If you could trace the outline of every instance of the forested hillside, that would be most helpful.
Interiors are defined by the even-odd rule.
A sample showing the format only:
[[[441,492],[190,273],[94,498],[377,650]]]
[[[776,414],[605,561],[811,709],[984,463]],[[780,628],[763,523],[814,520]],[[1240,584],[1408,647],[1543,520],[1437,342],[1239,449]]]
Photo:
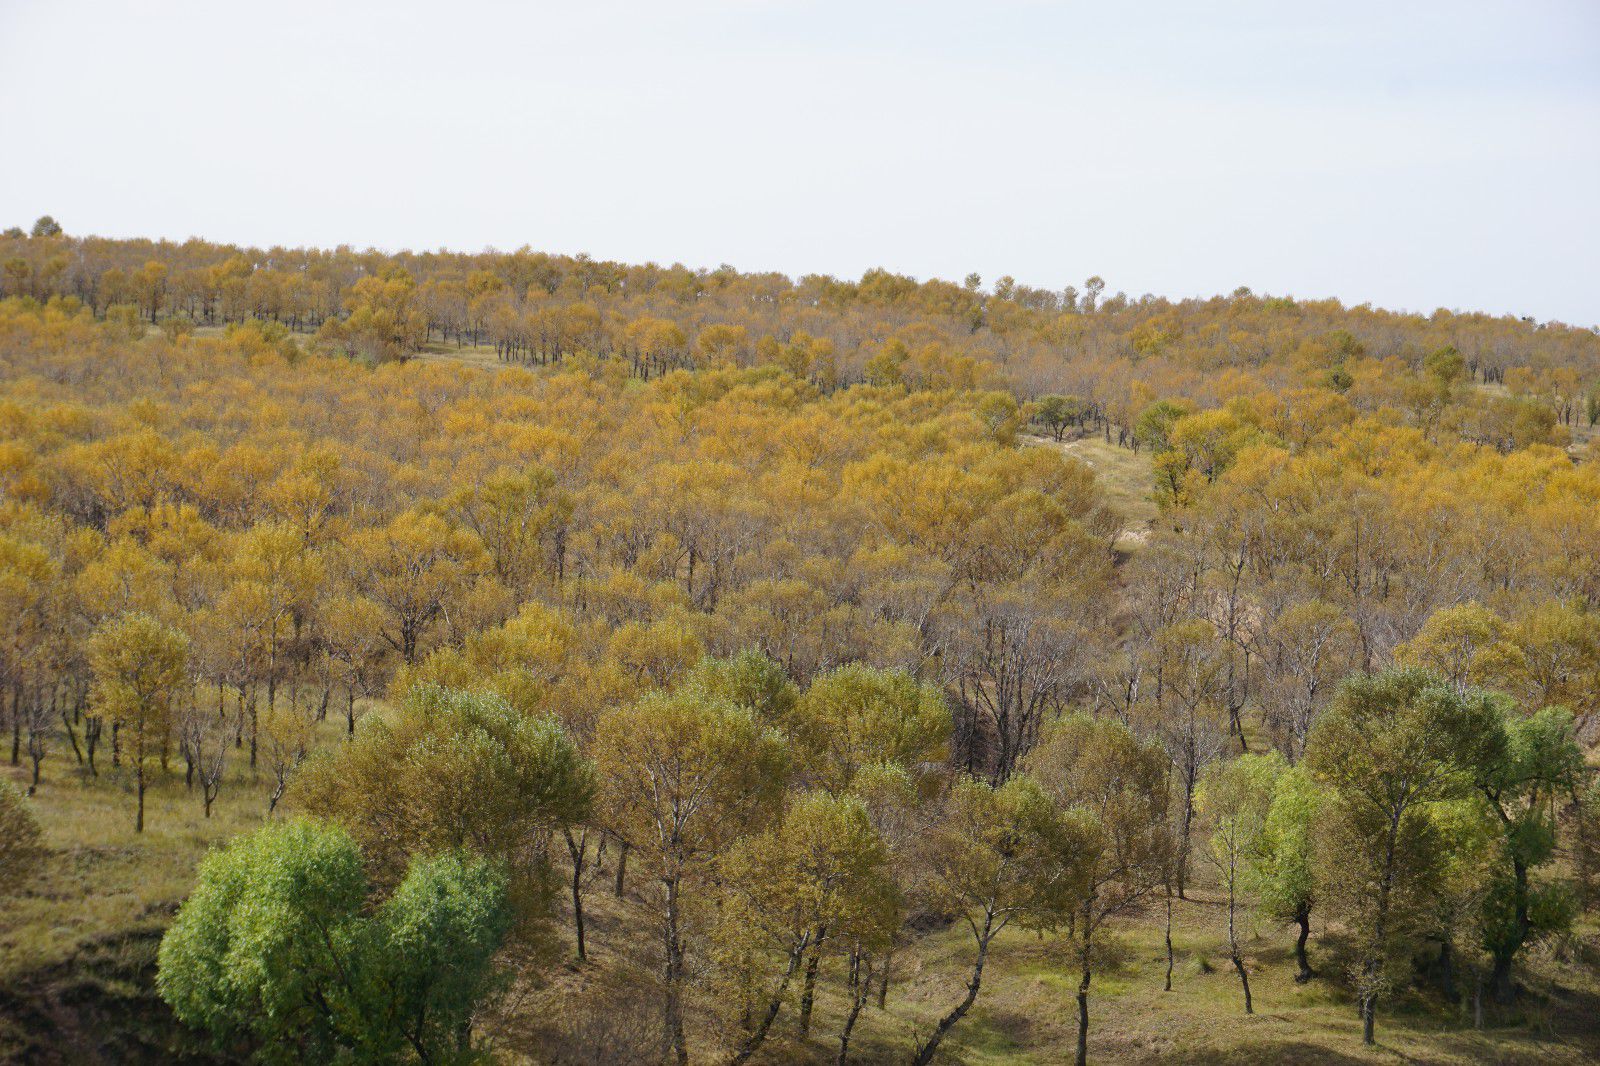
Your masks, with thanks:
[[[1434,400],[1411,379],[1431,354],[1453,347],[1467,381],[1501,384],[1535,408],[1524,415],[1539,424],[1547,408],[1563,426],[1592,426],[1599,417],[1600,341],[1593,329],[1442,310],[1423,316],[1341,305],[1338,301],[1257,296],[1243,287],[1227,297],[1176,302],[1150,295],[1110,294],[1099,276],[1058,290],[1032,288],[1005,276],[986,288],[975,274],[959,284],[870,271],[857,282],[832,278],[624,264],[533,252],[426,253],[236,247],[195,240],[179,243],[66,237],[49,218],[35,237],[13,228],[0,241],[5,295],[74,298],[100,316],[113,306],[145,318],[209,327],[256,320],[318,334],[325,345],[373,360],[401,358],[433,345],[491,345],[507,361],[548,364],[583,355],[619,358],[641,377],[676,369],[777,364],[825,389],[862,381],[924,388],[1006,386],[1024,396],[1069,393],[1125,430],[1153,398],[1183,398],[1212,407],[1239,395],[1332,383],[1364,411],[1388,404],[1423,419]],[[1520,412],[1503,403],[1471,403],[1477,421],[1514,422]],[[1492,430],[1474,423],[1468,436],[1491,441]]]
[[[1581,1061],[1600,1051],[1600,790],[1592,770],[1600,734],[1600,337],[1592,330],[1444,310],[1425,316],[1239,292],[1203,301],[1108,295],[1098,277],[1064,291],[868,274],[858,281],[609,263],[530,252],[384,254],[67,237],[47,218],[0,240],[0,653],[9,761],[0,801],[0,1052],[27,1061],[502,1059],[533,1062],[1383,1060]]]

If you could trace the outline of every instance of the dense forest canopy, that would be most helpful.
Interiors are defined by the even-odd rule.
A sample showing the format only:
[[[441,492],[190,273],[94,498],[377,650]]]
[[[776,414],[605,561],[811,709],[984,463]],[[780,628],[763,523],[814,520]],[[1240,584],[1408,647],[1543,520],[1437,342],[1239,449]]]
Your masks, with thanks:
[[[220,801],[283,823],[214,854],[161,951],[161,996],[226,1053],[416,1056],[465,1051],[474,1025],[492,1049],[556,1061],[814,1054],[931,1060],[958,1042],[1007,927],[1057,939],[1077,1002],[1080,1060],[1089,1048],[1092,977],[1115,958],[1107,943],[1166,916],[1166,987],[1173,987],[1172,914],[1203,895],[1226,906],[1226,954],[1253,1011],[1246,912],[1298,927],[1298,980],[1329,980],[1358,1002],[1370,1041],[1379,1009],[1405,993],[1511,1012],[1535,947],[1592,936],[1600,798],[1587,765],[1600,730],[1600,337],[1592,330],[1442,310],[1426,316],[1250,294],[1181,301],[1107,294],[1100,278],[1060,291],[867,274],[858,281],[609,263],[530,252],[384,254],[70,237],[44,220],[0,239],[0,658],[14,774],[34,798],[0,796],[0,872],[48,863],[31,817],[69,793],[102,798],[144,834],[147,794],[192,796],[202,826]],[[568,1012],[528,1022],[517,1009],[565,951],[590,969]],[[591,961],[584,914],[603,905],[604,946]],[[250,959],[251,950],[301,960],[288,974]],[[931,942],[961,970],[922,969]],[[600,1034],[596,1016],[648,1019]]]

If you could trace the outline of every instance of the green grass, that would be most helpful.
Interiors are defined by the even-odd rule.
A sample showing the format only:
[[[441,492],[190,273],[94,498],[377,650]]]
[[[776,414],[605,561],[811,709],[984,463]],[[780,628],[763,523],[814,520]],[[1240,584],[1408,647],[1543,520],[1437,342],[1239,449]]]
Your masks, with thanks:
[[[1600,1002],[1600,975],[1580,963],[1540,959],[1529,976],[1535,1010],[1545,1021],[1476,1031],[1466,1022],[1409,993],[1380,1009],[1377,1048],[1365,1049],[1349,995],[1334,979],[1295,985],[1291,938],[1285,930],[1265,929],[1245,945],[1257,1013],[1245,1016],[1239,982],[1227,960],[1221,906],[1202,892],[1194,901],[1176,903],[1174,939],[1177,958],[1172,992],[1161,990],[1166,964],[1159,911],[1114,927],[1115,956],[1099,966],[1090,988],[1090,1058],[1095,1061],[1298,1062],[1585,1062],[1600,1049],[1600,1032],[1591,1015]],[[972,1063],[1069,1061],[1076,1038],[1077,965],[1059,939],[1007,930],[997,947],[976,1009],[953,1033],[952,1060]],[[920,975],[891,998],[891,1013],[928,1025],[959,998],[971,941],[964,929],[952,928],[919,946]]]

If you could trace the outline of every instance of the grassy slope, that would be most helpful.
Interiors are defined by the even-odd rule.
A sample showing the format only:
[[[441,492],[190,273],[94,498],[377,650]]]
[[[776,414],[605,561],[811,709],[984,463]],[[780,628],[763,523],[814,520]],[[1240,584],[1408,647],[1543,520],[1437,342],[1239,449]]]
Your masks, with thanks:
[[[165,778],[159,775],[146,796],[146,833],[133,833],[134,801],[131,778],[110,768],[109,744],[97,754],[101,775],[91,779],[75,765],[70,745],[58,735],[44,766],[44,779],[32,804],[51,854],[23,893],[0,901],[0,1061],[53,1062],[165,1062],[199,1053],[199,1044],[176,1033],[152,988],[156,944],[177,905],[189,893],[197,864],[209,848],[264,822],[269,786],[267,770],[251,773],[245,752],[234,752],[211,819],[204,818],[199,794],[186,791],[179,759]],[[0,771],[22,788],[28,783],[24,767],[0,766]],[[338,736],[339,722],[325,723],[326,743]]]
[[[1092,469],[1109,505],[1124,517],[1127,528],[1118,543],[1119,548],[1129,551],[1144,541],[1159,512],[1151,494],[1151,465],[1148,453],[1137,453],[1105,441],[1100,435],[1092,434],[1060,443],[1043,436],[1023,436],[1023,445],[1052,448],[1081,461]]]

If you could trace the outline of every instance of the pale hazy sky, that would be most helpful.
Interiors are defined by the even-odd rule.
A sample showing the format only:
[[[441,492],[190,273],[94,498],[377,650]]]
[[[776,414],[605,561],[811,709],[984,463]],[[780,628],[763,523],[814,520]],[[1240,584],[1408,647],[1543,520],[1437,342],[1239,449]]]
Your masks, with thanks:
[[[1252,289],[1424,310],[1444,305],[1600,324],[1600,0],[1486,2],[1165,2],[682,0],[654,3],[340,2],[87,3],[70,0],[0,0],[0,225],[54,213],[71,233],[206,238],[256,244],[475,249],[519,246],[625,260],[856,276],[868,266],[957,279],[972,271],[1057,288],[1099,272],[1112,290],[1179,296]]]

